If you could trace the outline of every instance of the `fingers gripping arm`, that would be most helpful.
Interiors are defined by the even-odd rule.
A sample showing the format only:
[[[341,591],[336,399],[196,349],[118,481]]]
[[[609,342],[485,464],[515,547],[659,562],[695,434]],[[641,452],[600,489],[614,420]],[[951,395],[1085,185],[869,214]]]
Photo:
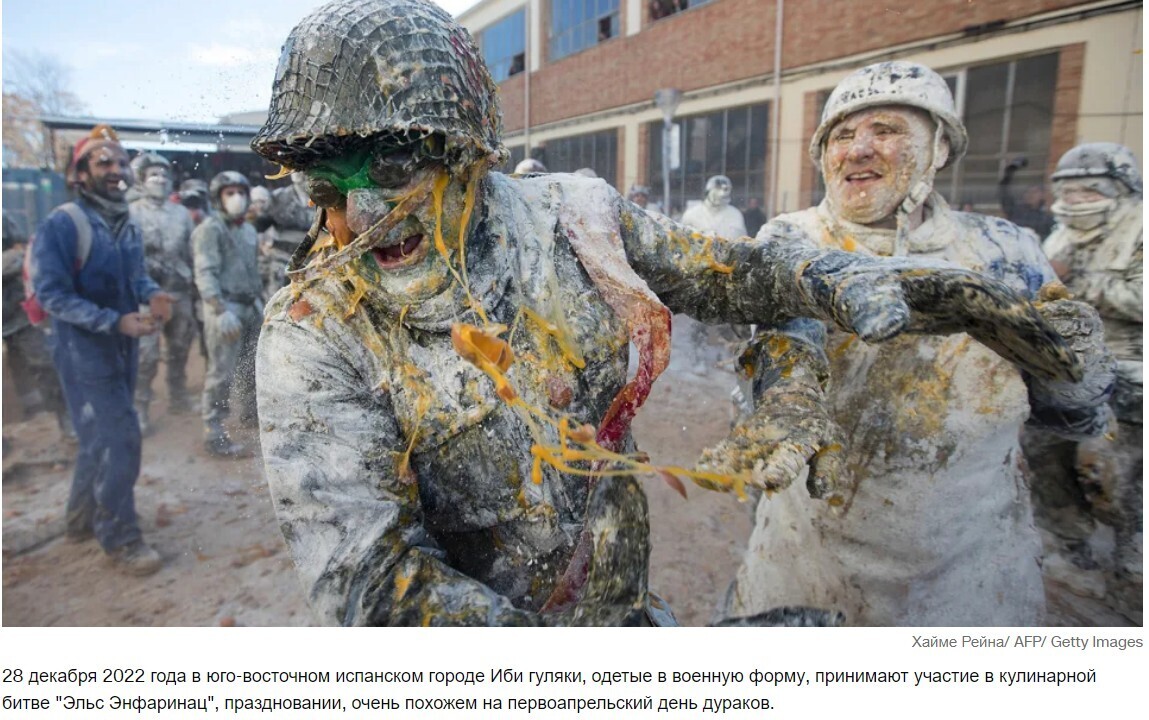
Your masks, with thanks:
[[[1105,343],[1101,320],[1096,310],[1085,303],[1064,299],[1065,289],[1059,284],[1051,284],[1042,289],[1038,305],[1041,314],[1069,343],[1084,368],[1082,379],[1078,382],[1053,380],[1026,375],[1031,413],[1028,424],[1045,429],[1071,440],[1079,440],[1100,435],[1105,432],[1111,418],[1108,402],[1114,390],[1116,379],[1116,361]]]

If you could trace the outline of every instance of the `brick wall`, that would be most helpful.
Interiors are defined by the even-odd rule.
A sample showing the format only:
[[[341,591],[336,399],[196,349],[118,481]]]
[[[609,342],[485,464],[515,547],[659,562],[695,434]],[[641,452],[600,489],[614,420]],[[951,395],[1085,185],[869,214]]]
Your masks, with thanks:
[[[806,208],[814,204],[814,193],[816,185],[816,178],[815,173],[819,171],[808,158],[806,146],[817,128],[821,109],[819,101],[820,91],[812,91],[805,94],[803,100],[803,133],[802,158],[800,182],[800,200],[798,208]]]
[[[927,2],[875,3],[868,0],[791,0],[785,6],[784,67],[799,66],[954,32],[1003,20],[1022,18],[1053,10],[1084,4],[1081,0],[931,0]]]
[[[1046,178],[1052,174],[1060,157],[1077,144],[1078,117],[1085,50],[1084,44],[1074,44],[1060,49],[1054,98],[1053,119],[1049,156],[1046,171]]]
[[[687,91],[761,75],[772,71],[775,3],[768,0],[714,0],[709,4],[656,21],[646,21],[641,32],[630,38],[622,35],[552,63],[549,59],[546,37],[551,3],[543,1],[539,21],[544,29],[542,47],[543,67],[531,77],[532,124],[543,124],[624,105],[649,101],[657,88],[674,87]],[[784,67],[794,67],[936,36],[1005,19],[1025,17],[1051,10],[1083,4],[1085,0],[944,0],[886,6],[867,0],[790,0],[786,3],[783,51]],[[508,132],[522,128],[521,98],[524,89],[515,76],[503,84],[504,121]]]

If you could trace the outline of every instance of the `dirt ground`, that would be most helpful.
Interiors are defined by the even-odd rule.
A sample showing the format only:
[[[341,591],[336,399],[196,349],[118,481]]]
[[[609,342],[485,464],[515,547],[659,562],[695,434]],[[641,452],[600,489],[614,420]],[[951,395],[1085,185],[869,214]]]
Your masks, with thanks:
[[[219,460],[201,451],[201,427],[197,415],[169,416],[161,366],[153,407],[156,429],[144,442],[141,476],[136,489],[137,508],[145,536],[165,558],[164,570],[148,578],[128,578],[109,567],[96,543],[71,544],[64,537],[63,511],[71,476],[71,448],[62,444],[53,417],[43,413],[25,422],[6,424],[3,482],[3,625],[8,626],[294,626],[314,623],[275,520],[259,460]],[[704,625],[734,572],[750,530],[749,511],[733,497],[690,488],[687,502],[658,479],[647,479],[653,543],[651,587],[670,602],[683,625]],[[729,392],[734,380],[728,369],[715,367],[721,352],[715,348],[706,362],[676,361],[656,386],[634,429],[642,448],[661,464],[691,465],[703,447],[721,439],[730,424]],[[188,368],[190,388],[202,389],[203,360],[194,352]],[[235,429],[237,439],[256,446],[257,433]]]
[[[63,509],[70,480],[72,449],[61,443],[53,418],[45,414],[4,426],[3,491],[3,625],[10,626],[300,626],[314,623],[278,528],[258,460],[219,460],[202,453],[199,417],[168,415],[162,368],[155,385],[159,400],[152,406],[157,430],[145,440],[136,500],[144,535],[164,557],[165,567],[151,578],[129,578],[111,569],[95,542],[73,544],[64,539]],[[683,625],[706,625],[734,574],[751,529],[750,509],[733,497],[690,487],[685,501],[659,479],[646,479],[651,519],[651,588],[668,600]],[[689,332],[675,332],[673,361],[635,422],[635,435],[641,448],[660,464],[691,466],[702,448],[723,438],[730,424],[730,391],[735,383],[727,350],[717,341],[698,349]],[[1128,623],[1092,600],[1076,596],[1055,584],[1050,586],[1050,625],[1124,625]],[[203,360],[194,352],[189,367],[189,385],[198,392],[202,384]],[[235,431],[237,439],[255,446],[259,440],[253,431]]]

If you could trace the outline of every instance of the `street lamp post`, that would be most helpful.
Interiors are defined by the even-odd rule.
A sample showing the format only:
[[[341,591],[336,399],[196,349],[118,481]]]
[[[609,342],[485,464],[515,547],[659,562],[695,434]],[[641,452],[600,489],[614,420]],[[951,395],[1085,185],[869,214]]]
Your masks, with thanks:
[[[670,192],[670,182],[671,130],[674,113],[681,100],[682,92],[676,89],[661,89],[655,92],[654,103],[663,112],[662,147],[663,201],[663,211],[668,217],[671,211]]]

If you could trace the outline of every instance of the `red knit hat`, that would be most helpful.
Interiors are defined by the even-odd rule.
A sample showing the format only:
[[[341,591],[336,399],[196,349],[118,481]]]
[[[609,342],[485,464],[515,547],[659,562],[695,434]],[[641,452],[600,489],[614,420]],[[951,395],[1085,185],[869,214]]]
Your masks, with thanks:
[[[66,180],[69,185],[77,184],[79,180],[77,176],[77,166],[80,161],[98,149],[114,147],[122,151],[122,147],[119,141],[116,131],[107,124],[98,124],[91,131],[87,137],[81,139],[74,147],[71,161],[66,171]]]

